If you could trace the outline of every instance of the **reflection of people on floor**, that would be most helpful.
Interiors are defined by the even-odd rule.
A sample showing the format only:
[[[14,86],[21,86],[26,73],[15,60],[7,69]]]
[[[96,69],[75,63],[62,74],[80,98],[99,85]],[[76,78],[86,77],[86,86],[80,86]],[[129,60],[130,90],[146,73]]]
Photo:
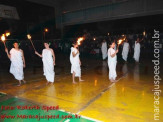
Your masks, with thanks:
[[[112,84],[113,86],[111,88],[109,93],[108,94],[108,102],[107,100],[108,104],[115,106],[116,106],[117,98],[117,94],[118,96],[117,91],[117,84]]]
[[[117,78],[116,70],[117,58],[116,54],[118,53],[118,50],[115,51],[114,49],[115,45],[115,42],[114,41],[110,41],[109,44],[110,48],[108,50],[108,60],[109,74],[109,78],[111,82],[116,82],[116,76]]]
[[[136,81],[139,81],[139,65],[135,65],[133,73],[134,77],[135,82]]]
[[[133,58],[134,58],[136,63],[140,62],[139,61],[140,53],[140,39],[138,37],[137,40],[135,42],[134,50],[134,54]]]
[[[123,44],[122,56],[123,60],[125,60],[126,63],[127,61],[127,60],[129,49],[130,48],[129,45],[127,38]]]
[[[127,64],[125,63],[122,68],[123,75],[126,75],[128,71]]]
[[[43,64],[43,68],[44,74],[46,78],[47,82],[47,85],[50,81],[52,84],[54,81],[55,74],[54,70],[55,60],[55,55],[53,49],[49,48],[50,44],[51,43],[45,42],[44,43],[45,49],[43,49],[42,54],[43,55],[39,54],[36,50],[35,54],[42,58]]]
[[[18,42],[14,42],[13,46],[15,47],[11,49],[9,54],[7,47],[5,50],[9,59],[10,59],[11,63],[10,69],[10,73],[14,75],[15,79],[17,79],[19,81],[19,85],[18,86],[22,85],[21,84],[21,80],[22,81],[25,83],[27,82],[24,80],[24,76],[23,67],[25,68],[25,60],[23,50],[19,49],[19,45]]]
[[[105,38],[102,43],[101,49],[102,53],[102,57],[104,61],[107,57],[107,44]]]
[[[81,67],[81,62],[79,56],[79,50],[76,48],[78,48],[78,44],[76,42],[75,44],[74,42],[73,47],[71,47],[71,51],[70,56],[71,68],[72,78],[74,85],[76,82],[75,81],[75,77],[79,77],[79,81],[83,81],[81,78],[81,69],[80,65]]]
[[[107,71],[107,67],[108,69],[107,65],[107,61],[103,61],[102,64],[102,75],[105,75],[106,77]]]

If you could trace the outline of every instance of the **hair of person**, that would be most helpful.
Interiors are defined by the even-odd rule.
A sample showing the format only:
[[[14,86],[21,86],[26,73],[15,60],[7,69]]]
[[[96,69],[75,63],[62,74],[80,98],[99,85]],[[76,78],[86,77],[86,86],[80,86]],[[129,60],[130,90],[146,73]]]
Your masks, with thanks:
[[[113,44],[114,42],[115,44],[114,40],[112,40],[108,42],[108,44],[109,46]]]

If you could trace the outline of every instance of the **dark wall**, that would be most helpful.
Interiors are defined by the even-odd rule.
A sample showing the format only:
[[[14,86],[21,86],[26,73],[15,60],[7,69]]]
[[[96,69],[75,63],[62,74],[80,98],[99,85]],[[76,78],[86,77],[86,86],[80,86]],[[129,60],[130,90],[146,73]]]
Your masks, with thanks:
[[[119,19],[122,19],[135,17],[146,16],[150,15],[163,14],[163,7],[162,9],[163,1],[161,0],[71,0],[67,1],[64,1],[63,5],[62,6],[62,19],[63,25],[70,25],[79,24],[96,22],[103,21]]]
[[[2,18],[2,20],[0,20],[0,24],[5,26],[1,26],[5,32],[7,23],[8,27],[7,29],[8,29],[11,31],[13,38],[23,39],[26,38],[26,33],[31,33],[33,34],[33,38],[38,39],[42,39],[42,30],[46,27],[48,27],[50,31],[48,32],[49,37],[54,38],[54,33],[56,28],[55,25],[55,12],[53,7],[50,7],[33,3],[23,0],[1,0],[0,3],[0,4],[5,5],[16,7],[20,20],[15,20]],[[1,24],[4,23],[5,23],[5,24]]]

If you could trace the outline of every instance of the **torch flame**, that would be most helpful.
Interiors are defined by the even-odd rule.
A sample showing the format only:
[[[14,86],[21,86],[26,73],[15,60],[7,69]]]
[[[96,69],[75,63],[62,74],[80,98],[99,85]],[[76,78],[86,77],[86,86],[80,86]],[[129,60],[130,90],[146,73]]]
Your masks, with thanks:
[[[79,37],[77,41],[77,44],[80,45],[81,45],[81,42],[85,39],[83,37]]]
[[[45,28],[44,31],[47,32],[49,31],[48,28]]]
[[[5,39],[6,41],[5,34],[2,34],[1,39],[4,43]]]
[[[7,38],[10,34],[10,32],[7,32],[5,34]]]
[[[146,34],[145,30],[143,33],[143,36],[147,35]]]
[[[123,40],[121,38],[118,42],[118,46],[119,45],[121,44]]]
[[[29,34],[28,33],[27,38],[30,40],[31,39],[31,35]]]

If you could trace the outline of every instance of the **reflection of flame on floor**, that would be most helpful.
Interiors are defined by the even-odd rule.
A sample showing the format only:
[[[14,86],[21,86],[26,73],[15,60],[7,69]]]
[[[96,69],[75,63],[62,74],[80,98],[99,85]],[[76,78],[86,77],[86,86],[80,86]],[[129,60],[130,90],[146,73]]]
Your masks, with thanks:
[[[95,86],[97,86],[97,80],[95,80]]]
[[[144,96],[144,90],[142,93],[142,96]]]
[[[122,91],[123,93],[125,89],[125,88],[123,86]]]

